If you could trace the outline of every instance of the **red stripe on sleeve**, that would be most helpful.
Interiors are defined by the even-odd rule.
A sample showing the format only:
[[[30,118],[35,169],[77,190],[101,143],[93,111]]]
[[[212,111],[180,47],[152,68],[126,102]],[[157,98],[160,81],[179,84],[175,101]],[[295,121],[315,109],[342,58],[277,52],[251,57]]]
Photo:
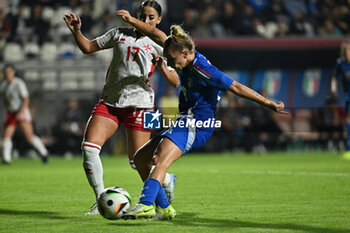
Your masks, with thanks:
[[[210,75],[210,74],[206,72],[197,65],[195,65],[196,68],[200,70],[204,73],[210,77],[213,75]]]

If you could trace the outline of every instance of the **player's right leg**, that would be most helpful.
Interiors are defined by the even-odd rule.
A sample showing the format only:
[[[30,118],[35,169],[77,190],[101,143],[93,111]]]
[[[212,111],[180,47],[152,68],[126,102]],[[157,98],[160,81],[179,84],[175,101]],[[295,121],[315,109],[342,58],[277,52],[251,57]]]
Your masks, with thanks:
[[[2,162],[5,164],[7,164],[11,163],[11,156],[13,144],[11,140],[14,134],[16,129],[16,125],[10,124],[6,125],[5,126],[3,140],[2,154],[3,154]]]
[[[154,158],[153,157],[155,168],[151,171],[150,176],[144,183],[143,189],[140,196],[141,196],[138,204],[124,215],[124,218],[129,218],[133,219],[138,218],[153,218],[155,215],[155,211],[153,205],[154,203],[164,210],[169,209],[173,209],[168,201],[162,186],[167,169],[169,168],[171,164],[181,157],[182,152],[169,138],[164,138],[159,144],[156,150]],[[176,213],[175,210],[171,211],[172,217],[169,212],[169,219],[174,218]],[[135,156],[135,161],[136,165],[138,162],[136,158],[140,158],[137,156]]]
[[[104,189],[103,174],[103,170],[102,163],[100,157],[100,152],[101,148],[108,139],[115,133],[118,128],[118,123],[114,120],[105,116],[97,115],[92,115],[87,124],[82,145],[83,165],[87,179],[95,194],[95,198],[97,199],[99,195]],[[94,204],[86,215],[98,214],[97,206]]]
[[[143,181],[144,181],[148,178],[151,171],[154,165],[153,166],[153,161],[154,153],[162,137],[157,136],[155,137],[154,137],[145,144],[140,148],[139,148],[135,154],[134,159],[136,161],[135,164],[140,175]],[[166,173],[166,175],[163,182],[163,187],[169,202],[172,203],[174,199],[174,192],[176,180],[176,176],[174,174]]]

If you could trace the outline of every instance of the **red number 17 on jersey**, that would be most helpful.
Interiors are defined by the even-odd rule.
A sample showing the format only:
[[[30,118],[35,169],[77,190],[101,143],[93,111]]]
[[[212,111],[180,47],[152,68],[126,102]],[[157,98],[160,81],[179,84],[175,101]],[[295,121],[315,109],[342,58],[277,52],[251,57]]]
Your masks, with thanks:
[[[132,60],[133,61],[137,60],[136,59],[137,54],[139,53],[140,49],[136,47],[132,47],[132,48],[135,52],[133,57]],[[128,46],[127,51],[127,56],[126,60],[129,61],[130,59],[131,50],[131,46]]]

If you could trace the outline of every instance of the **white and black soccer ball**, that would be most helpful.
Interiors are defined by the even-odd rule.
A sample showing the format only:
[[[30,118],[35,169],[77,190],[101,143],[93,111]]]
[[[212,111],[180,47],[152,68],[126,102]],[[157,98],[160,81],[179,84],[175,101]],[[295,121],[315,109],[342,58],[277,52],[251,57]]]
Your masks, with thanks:
[[[99,213],[105,218],[110,220],[114,220],[119,219],[123,216],[125,212],[127,212],[130,207],[131,203],[131,198],[129,194],[125,189],[118,187],[110,187],[108,188],[107,188],[100,194],[97,202],[98,206]]]

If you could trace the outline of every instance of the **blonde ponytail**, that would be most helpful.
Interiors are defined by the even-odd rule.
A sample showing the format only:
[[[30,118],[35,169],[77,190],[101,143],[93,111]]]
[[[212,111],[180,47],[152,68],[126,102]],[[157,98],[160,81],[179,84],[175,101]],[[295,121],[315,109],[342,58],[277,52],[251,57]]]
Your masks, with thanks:
[[[167,40],[166,40],[164,48],[168,48],[171,45],[173,45],[175,49],[181,51],[185,48],[186,48],[192,53],[193,53],[195,49],[195,45],[191,37],[178,25],[172,25],[170,28],[170,37],[169,35]]]

